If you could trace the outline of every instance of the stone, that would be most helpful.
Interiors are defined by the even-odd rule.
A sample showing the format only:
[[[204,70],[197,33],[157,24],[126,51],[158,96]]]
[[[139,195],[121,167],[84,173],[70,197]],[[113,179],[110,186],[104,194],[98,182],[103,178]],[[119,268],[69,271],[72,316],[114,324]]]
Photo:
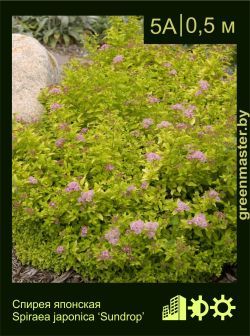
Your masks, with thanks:
[[[39,119],[44,110],[43,106],[38,100],[38,96],[42,88],[57,83],[59,80],[59,68],[55,57],[33,37],[21,34],[12,34],[12,117],[17,117],[25,122],[31,122]]]

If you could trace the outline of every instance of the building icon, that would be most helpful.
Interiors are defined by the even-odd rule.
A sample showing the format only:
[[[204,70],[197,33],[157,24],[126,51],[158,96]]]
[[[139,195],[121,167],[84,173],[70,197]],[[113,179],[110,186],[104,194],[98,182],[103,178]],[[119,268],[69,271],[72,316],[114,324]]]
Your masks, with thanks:
[[[180,295],[178,295],[170,299],[170,307],[169,305],[163,306],[162,315],[162,320],[166,321],[167,320],[186,320],[186,298],[185,298]]]

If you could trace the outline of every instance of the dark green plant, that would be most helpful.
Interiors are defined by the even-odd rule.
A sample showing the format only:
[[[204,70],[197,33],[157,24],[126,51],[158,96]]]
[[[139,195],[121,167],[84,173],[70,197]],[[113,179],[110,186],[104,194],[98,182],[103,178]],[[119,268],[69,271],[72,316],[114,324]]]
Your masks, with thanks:
[[[107,17],[89,16],[14,16],[12,20],[12,31],[16,33],[22,33],[31,35],[46,45],[48,45],[53,48],[58,44],[62,44],[67,46],[72,43],[83,44],[86,35],[93,34],[102,34],[107,25]]]

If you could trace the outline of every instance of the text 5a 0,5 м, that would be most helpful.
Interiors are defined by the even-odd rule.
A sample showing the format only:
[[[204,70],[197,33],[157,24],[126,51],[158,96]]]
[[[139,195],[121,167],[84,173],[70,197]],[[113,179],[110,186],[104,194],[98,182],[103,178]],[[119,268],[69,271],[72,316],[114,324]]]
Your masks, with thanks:
[[[224,34],[235,34],[235,21],[225,21],[215,22],[215,17],[206,17],[202,20],[199,19],[199,23],[195,17],[188,17],[184,18],[183,14],[179,14],[178,21],[177,22],[171,18],[167,18],[163,20],[162,18],[152,18],[151,21],[150,32],[154,35],[160,34],[164,35],[168,35],[172,34],[181,36],[188,34],[197,34],[200,36],[203,34],[211,34],[218,30]]]

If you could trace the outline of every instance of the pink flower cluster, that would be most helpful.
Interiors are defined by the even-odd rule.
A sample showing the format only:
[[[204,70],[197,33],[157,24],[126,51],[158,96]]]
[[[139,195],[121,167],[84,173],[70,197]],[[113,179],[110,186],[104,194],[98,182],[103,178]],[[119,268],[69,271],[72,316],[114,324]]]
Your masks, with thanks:
[[[208,90],[209,86],[209,83],[205,80],[201,80],[198,82],[201,90]]]
[[[93,198],[94,194],[94,191],[92,190],[90,190],[86,192],[81,192],[81,196],[78,198],[78,202],[80,203],[91,202]]]
[[[198,137],[201,138],[203,137],[205,133],[202,131],[201,131],[197,133]]]
[[[148,98],[148,102],[152,104],[157,103],[161,102],[160,101],[160,99],[154,96],[149,96]]]
[[[149,238],[153,238],[155,236],[157,229],[159,225],[157,222],[146,222],[144,226],[144,227],[146,231],[146,233]]]
[[[114,170],[115,167],[111,164],[107,164],[105,167],[106,172],[107,171],[111,171]]]
[[[105,43],[104,44],[103,43],[99,49],[100,50],[105,50],[111,47],[109,46],[111,45],[109,45]]]
[[[207,159],[204,153],[200,151],[193,151],[186,157],[190,160],[198,160],[202,162],[206,162],[207,160]]]
[[[157,128],[166,128],[172,125],[170,122],[166,121],[162,121],[161,123],[157,124]]]
[[[38,183],[37,179],[32,176],[31,175],[28,179],[28,182],[31,184],[37,184]]]
[[[53,103],[52,105],[51,103],[50,109],[52,110],[56,110],[61,108],[63,106],[61,104],[57,103]]]
[[[139,220],[135,221],[130,224],[130,228],[135,234],[139,234],[144,231],[145,231],[147,235],[149,238],[153,238],[154,237],[156,232],[159,225],[157,222],[148,222],[144,223],[142,220]]]
[[[195,105],[191,105],[186,109],[184,111],[184,115],[189,118],[192,118],[194,116],[193,112],[196,108],[196,107]]]
[[[174,69],[172,69],[169,73],[174,76],[177,75],[177,71]]]
[[[116,63],[120,63],[124,60],[124,56],[122,55],[118,55],[113,58],[113,63],[118,64]]]
[[[107,241],[111,244],[113,245],[117,245],[118,241],[119,243],[120,236],[120,232],[118,228],[115,228],[110,230],[104,235],[106,236],[104,236]]]
[[[179,200],[178,200],[177,204],[177,208],[174,210],[178,212],[189,211],[190,209],[190,207],[185,203]]]
[[[127,187],[127,192],[129,193],[136,190],[136,187],[133,185],[131,185]]]
[[[221,219],[225,218],[225,214],[223,212],[219,211],[218,211],[214,214],[220,219]]]
[[[80,132],[82,134],[84,134],[88,132],[88,128],[82,128]]]
[[[198,96],[202,94],[202,90],[198,90],[195,94],[195,96]]]
[[[70,128],[68,123],[62,123],[61,124],[60,123],[58,127],[60,128],[58,129],[69,131]]]
[[[62,147],[66,141],[66,139],[64,138],[60,138],[56,140],[55,145],[58,147]]]
[[[130,246],[124,246],[123,248],[122,246],[122,251],[127,254],[131,254],[132,250]]]
[[[147,183],[149,182],[143,181],[141,185],[141,189],[145,189],[144,190],[148,188],[149,184]]]
[[[219,198],[219,193],[216,191],[212,189],[210,190],[207,192],[206,191],[206,196],[209,198],[218,202],[221,201],[220,196]]]
[[[80,189],[80,187],[78,183],[76,182],[70,182],[65,189],[66,192],[79,191]]]
[[[157,161],[161,160],[161,159],[160,155],[150,152],[152,153],[146,153],[145,156],[148,162]]]
[[[201,80],[198,82],[199,84],[200,89],[195,93],[195,96],[198,96],[202,94],[204,92],[202,91],[208,90],[209,86],[209,83],[205,80]]]
[[[81,133],[76,136],[76,140],[80,141],[81,142],[85,142],[85,138],[84,137]]]
[[[56,253],[60,254],[64,252],[64,247],[60,245],[60,246],[57,247],[56,252]]]
[[[175,103],[177,104],[172,105],[172,109],[175,110],[183,110],[184,108],[183,104],[179,103]]]
[[[196,108],[196,106],[194,105],[189,105],[189,106],[185,108],[183,104],[179,103],[175,103],[177,104],[172,105],[172,109],[175,110],[179,110],[183,111],[184,116],[189,117],[187,118],[192,118],[194,115],[194,113],[193,113]]]
[[[16,115],[15,118],[16,121],[21,123],[22,122],[24,121],[23,117],[20,115]]]
[[[171,63],[167,62],[162,65],[165,67],[169,68],[173,65]]]
[[[193,224],[200,227],[204,227],[203,228],[208,226],[208,225],[205,215],[201,213],[200,213],[196,215],[192,218],[194,219],[188,220],[188,224]]]
[[[144,222],[142,220],[138,220],[133,222],[130,224],[130,229],[136,233],[136,234],[140,234],[143,231],[144,227]]]
[[[88,227],[87,226],[83,226],[81,229],[81,234],[80,232],[81,237],[86,237],[88,232]]]
[[[61,89],[55,87],[55,88],[50,89],[49,92],[49,93],[54,94],[58,94],[62,93]]]
[[[107,260],[112,258],[112,257],[109,252],[108,250],[105,250],[101,252],[98,259],[103,260]]]
[[[177,125],[176,123],[176,128],[181,129],[185,129],[189,126],[185,123],[178,123]]]
[[[154,124],[154,123],[153,119],[149,118],[145,118],[142,123],[143,128],[147,129],[148,128],[153,124]]]

